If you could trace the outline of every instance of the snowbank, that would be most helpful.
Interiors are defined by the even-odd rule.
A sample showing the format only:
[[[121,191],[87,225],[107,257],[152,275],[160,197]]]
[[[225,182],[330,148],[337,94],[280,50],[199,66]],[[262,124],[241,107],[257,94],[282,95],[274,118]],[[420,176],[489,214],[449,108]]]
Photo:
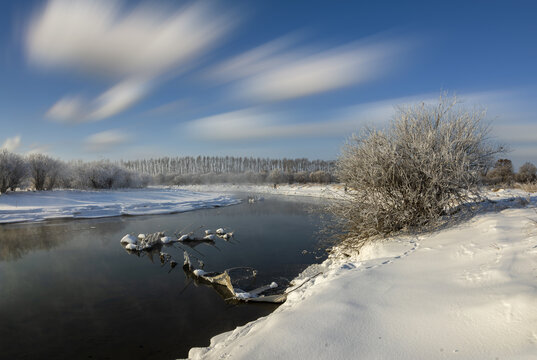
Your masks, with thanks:
[[[208,348],[192,348],[188,357],[195,359],[325,359],[438,359],[445,358],[468,359],[535,359],[537,352],[537,224],[531,221],[537,218],[534,196],[528,209],[522,201],[503,201],[519,208],[508,208],[500,212],[483,213],[464,224],[426,236],[400,237],[365,247],[357,258],[331,259],[307,269],[302,279],[323,272],[288,296],[288,301],[270,315],[213,338]],[[500,200],[525,194],[516,191],[504,191],[490,195]]]
[[[7,223],[62,218],[93,218],[126,215],[139,215],[162,214],[188,211],[203,208],[210,208],[218,206],[224,206],[238,203],[240,201],[228,196],[223,196],[216,194],[201,193],[178,189],[149,188],[145,189],[114,190],[106,191],[91,191],[69,190],[33,192],[17,192],[0,195],[0,223]]]
[[[326,185],[314,184],[290,184],[278,185],[275,189],[273,185],[266,185],[240,184],[236,185],[230,184],[215,184],[213,185],[190,185],[171,187],[174,188],[187,189],[187,190],[208,192],[229,193],[243,192],[255,194],[291,195],[296,196],[303,196],[327,198],[338,198],[344,195],[344,185],[338,184],[330,184]]]

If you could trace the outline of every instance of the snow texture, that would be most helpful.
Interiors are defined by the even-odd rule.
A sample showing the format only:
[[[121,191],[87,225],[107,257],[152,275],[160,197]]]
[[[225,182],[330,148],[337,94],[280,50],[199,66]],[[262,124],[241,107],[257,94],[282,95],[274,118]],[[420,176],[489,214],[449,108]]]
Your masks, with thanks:
[[[229,196],[223,196],[215,193],[207,194],[178,189],[150,188],[146,189],[113,190],[91,191],[69,190],[31,192],[16,192],[0,195],[0,223],[9,223],[64,218],[94,218],[127,215],[148,215],[174,213],[206,208],[235,204],[240,201]]]
[[[498,202],[483,205],[484,210],[468,222],[434,233],[418,236],[402,236],[367,245],[360,254],[348,257],[331,257],[320,265],[313,265],[294,281],[297,287],[310,277],[309,281],[288,295],[288,300],[273,313],[229,332],[214,337],[208,348],[192,348],[188,356],[193,359],[459,359],[535,359],[537,352],[537,228],[536,197],[514,190],[503,190],[489,195]]]

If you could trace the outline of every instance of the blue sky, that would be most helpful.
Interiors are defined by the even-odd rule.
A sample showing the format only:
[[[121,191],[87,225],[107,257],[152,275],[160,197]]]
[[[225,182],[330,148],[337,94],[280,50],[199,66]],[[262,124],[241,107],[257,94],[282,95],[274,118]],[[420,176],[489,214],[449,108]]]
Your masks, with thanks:
[[[193,2],[169,1],[135,2],[62,0],[44,1],[0,1],[0,146],[22,153],[38,151],[66,159],[128,159],[159,156],[220,155],[335,159],[345,139],[365,125],[382,126],[394,113],[394,105],[436,99],[442,90],[457,94],[469,106],[477,105],[487,108],[496,141],[510,145],[512,152],[507,155],[518,166],[527,160],[537,164],[537,45],[537,5],[532,1],[370,1],[263,1]]]

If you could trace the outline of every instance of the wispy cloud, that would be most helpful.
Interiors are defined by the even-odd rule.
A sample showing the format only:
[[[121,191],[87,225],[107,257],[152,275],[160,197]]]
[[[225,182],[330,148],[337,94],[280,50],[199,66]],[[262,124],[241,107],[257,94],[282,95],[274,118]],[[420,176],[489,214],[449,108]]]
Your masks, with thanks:
[[[35,154],[33,153],[45,154],[49,153],[51,149],[51,145],[41,144],[33,143],[35,144],[30,145],[29,149],[27,152],[27,154]]]
[[[292,138],[331,137],[345,137],[360,130],[361,127],[367,124],[383,124],[393,115],[394,109],[393,103],[383,101],[354,106],[341,109],[324,114],[322,118],[304,123],[298,123],[291,120],[296,117],[288,113],[277,112],[255,108],[248,108],[207,117],[194,120],[186,124],[186,131],[193,137],[206,140],[233,141],[246,141],[262,139]]]
[[[300,115],[283,112],[278,112],[259,107],[243,109],[193,120],[185,124],[189,135],[200,139],[226,141],[243,141],[261,139],[327,137],[337,136],[346,137],[353,133],[359,132],[364,126],[382,126],[392,119],[398,105],[414,104],[419,102],[434,103],[439,100],[439,93],[426,93],[417,95],[388,99],[335,109],[317,115],[312,119],[311,114],[303,117],[308,122],[300,121]],[[489,92],[475,92],[459,94],[458,98],[468,107],[490,108],[487,118],[494,119],[492,130],[498,141],[516,146],[531,143],[537,143],[537,122],[528,122],[524,120],[528,110],[528,105],[521,107],[522,101],[517,101],[516,106],[510,105],[510,98],[521,99],[516,94],[505,91],[491,91]]]
[[[131,135],[119,130],[108,130],[94,134],[87,137],[84,143],[86,150],[90,152],[101,152],[108,151],[117,146],[125,144],[132,140],[132,136]]]
[[[22,136],[18,135],[10,138],[7,138],[2,145],[1,148],[11,152],[15,151],[20,147],[21,143],[21,137]]]
[[[130,107],[148,93],[151,81],[170,71],[178,72],[192,65],[191,61],[212,48],[228,33],[231,23],[226,15],[219,14],[205,3],[198,2],[175,11],[148,5],[141,5],[129,11],[113,0],[49,0],[41,11],[33,17],[27,30],[26,49],[30,61],[41,66],[60,69],[71,68],[85,73],[101,75],[121,82],[93,100],[84,102],[77,96],[66,96],[49,110],[48,116],[61,121],[83,121],[100,120],[114,115]]]
[[[139,74],[156,76],[179,65],[183,65],[189,60],[210,48],[229,30],[230,24],[227,17],[215,14],[215,10],[199,2],[174,11],[169,9],[146,5],[142,5],[128,11],[116,0],[49,0],[45,6],[32,20],[27,32],[26,47],[31,61],[43,66],[60,67],[68,66],[86,72],[122,77]]]
[[[290,45],[297,39],[284,37],[263,45],[222,63],[211,72],[216,81],[238,81],[234,86],[235,94],[240,97],[260,101],[277,101],[302,97],[325,92],[353,85],[367,82],[385,74],[395,64],[393,59],[400,57],[402,53],[406,51],[410,45],[410,41],[379,41],[375,43],[368,42],[356,43],[329,49],[313,51],[309,49],[289,49]]]

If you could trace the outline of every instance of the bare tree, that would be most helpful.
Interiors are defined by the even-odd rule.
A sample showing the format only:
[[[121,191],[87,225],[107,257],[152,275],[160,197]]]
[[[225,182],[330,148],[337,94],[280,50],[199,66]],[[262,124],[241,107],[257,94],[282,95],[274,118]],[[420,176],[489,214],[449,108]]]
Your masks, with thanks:
[[[24,160],[21,156],[10,152],[5,149],[0,151],[0,193],[5,193],[8,189],[13,191],[20,186],[27,174],[27,165]]]
[[[64,167],[63,163],[60,161],[43,154],[34,153],[29,155],[27,159],[28,163],[31,180],[36,190],[52,190],[60,181],[61,173]]]
[[[396,115],[390,125],[384,130],[366,129],[361,135],[352,137],[344,147],[337,164],[337,176],[349,189],[349,194],[332,208],[344,229],[347,237],[353,239],[359,247],[368,239],[375,236],[383,236],[403,230],[422,229],[438,224],[441,217],[454,207],[474,200],[478,194],[478,186],[483,170],[489,167],[495,154],[502,151],[501,147],[492,145],[488,140],[489,127],[482,122],[486,112],[465,109],[453,98],[441,97],[438,103],[429,105],[424,103],[397,108]]]

